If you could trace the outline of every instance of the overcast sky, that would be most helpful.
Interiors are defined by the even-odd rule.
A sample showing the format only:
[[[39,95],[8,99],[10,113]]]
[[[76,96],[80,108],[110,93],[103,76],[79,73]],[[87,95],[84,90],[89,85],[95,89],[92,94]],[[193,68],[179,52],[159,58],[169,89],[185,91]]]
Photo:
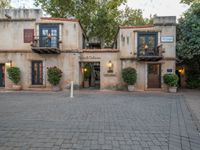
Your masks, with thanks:
[[[132,8],[138,9],[138,8],[143,10],[144,16],[145,17],[150,17],[150,15],[152,15],[156,14],[159,16],[176,16],[179,18],[182,13],[188,9],[188,6],[183,4],[180,4],[180,0],[128,0],[128,6]],[[33,1],[35,0],[11,0],[11,5],[16,8],[17,8],[21,7],[22,9],[25,5],[25,8],[37,8],[33,5]]]

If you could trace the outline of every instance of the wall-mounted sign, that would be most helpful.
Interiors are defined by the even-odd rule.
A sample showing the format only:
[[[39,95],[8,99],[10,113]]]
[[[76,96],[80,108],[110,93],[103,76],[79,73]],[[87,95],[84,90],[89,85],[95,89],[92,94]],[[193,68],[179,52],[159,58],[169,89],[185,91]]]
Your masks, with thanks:
[[[174,41],[174,36],[161,36],[161,42],[164,43],[173,43]]]
[[[167,69],[168,74],[169,73],[172,73],[172,69]]]
[[[102,59],[100,57],[92,56],[81,56],[80,59]]]

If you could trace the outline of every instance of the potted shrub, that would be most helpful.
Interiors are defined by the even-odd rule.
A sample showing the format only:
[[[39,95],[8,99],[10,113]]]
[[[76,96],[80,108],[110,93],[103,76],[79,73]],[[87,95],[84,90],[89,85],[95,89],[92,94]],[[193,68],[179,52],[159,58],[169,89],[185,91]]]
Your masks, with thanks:
[[[90,64],[85,64],[84,67],[84,83],[83,83],[85,88],[88,88],[89,86],[89,79],[91,75],[91,68]]]
[[[164,83],[169,86],[168,87],[169,92],[174,93],[178,92],[177,91],[178,77],[176,74],[165,74],[163,77]]]
[[[137,74],[135,68],[129,67],[128,68],[124,68],[122,71],[122,77],[124,81],[124,82],[128,84],[128,91],[134,91],[135,88],[134,85],[136,82],[137,78]]]
[[[8,78],[14,83],[12,87],[13,87],[14,90],[21,90],[21,85],[18,85],[18,83],[19,83],[21,78],[20,77],[20,73],[21,75],[20,70],[18,67],[9,67],[8,69],[7,67]]]
[[[52,89],[54,91],[59,91],[60,89],[60,87],[58,86],[62,76],[62,71],[58,68],[56,66],[48,68],[47,74],[49,83],[53,86]]]

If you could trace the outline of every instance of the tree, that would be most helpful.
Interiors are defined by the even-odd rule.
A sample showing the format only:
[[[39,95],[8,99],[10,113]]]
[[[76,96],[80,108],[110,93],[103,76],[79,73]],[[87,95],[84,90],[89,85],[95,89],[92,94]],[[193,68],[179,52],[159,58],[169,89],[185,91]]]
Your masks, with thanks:
[[[126,6],[124,10],[122,11],[121,12],[120,19],[121,23],[119,24],[124,25],[138,25],[153,24],[153,20],[152,18],[148,19],[143,17],[143,13],[141,9],[132,9],[127,6]]]
[[[140,10],[134,10],[127,7],[124,12],[119,10],[118,7],[123,4],[125,4],[127,0],[35,0],[36,7],[37,5],[41,5],[42,9],[53,17],[63,17],[61,18],[74,17],[79,18],[82,25],[88,37],[95,37],[99,38],[102,43],[105,43],[105,46],[110,46],[113,41],[118,29],[119,24],[120,25],[141,25],[149,23],[149,20],[144,19],[142,16],[142,11]],[[126,16],[126,19],[123,19],[124,16]]]
[[[193,3],[190,8],[184,15],[183,17],[179,19],[179,23],[177,27],[177,56],[180,57],[178,58],[186,63],[194,64],[192,63],[196,62],[200,67],[200,3]]]
[[[189,5],[193,3],[199,3],[200,1],[200,0],[181,0],[181,3],[184,3]]]
[[[10,8],[10,0],[0,0],[0,9]]]

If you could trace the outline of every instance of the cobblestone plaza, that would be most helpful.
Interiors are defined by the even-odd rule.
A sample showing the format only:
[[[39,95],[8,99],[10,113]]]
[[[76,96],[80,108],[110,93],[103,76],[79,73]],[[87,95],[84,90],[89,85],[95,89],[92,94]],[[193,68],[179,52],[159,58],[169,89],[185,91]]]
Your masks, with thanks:
[[[136,92],[132,93],[124,92],[81,91],[76,93],[73,99],[69,98],[67,94],[63,92],[53,93],[49,92],[35,93],[30,92],[8,93],[0,93],[0,150],[64,150],[68,149],[79,150],[200,150],[200,138],[195,125],[192,120],[191,115],[185,102],[185,98],[180,94],[171,94],[159,92],[150,93],[148,92]]]

